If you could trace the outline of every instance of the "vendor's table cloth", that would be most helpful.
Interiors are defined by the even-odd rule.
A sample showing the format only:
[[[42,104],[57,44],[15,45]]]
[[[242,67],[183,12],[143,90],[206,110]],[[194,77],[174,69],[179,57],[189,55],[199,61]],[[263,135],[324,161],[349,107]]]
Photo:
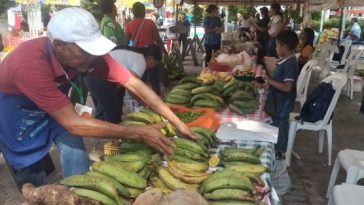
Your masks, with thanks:
[[[220,118],[220,123],[231,122],[235,122],[247,120],[252,120],[260,122],[264,122],[268,123],[270,121],[270,117],[264,112],[264,104],[266,97],[266,90],[260,90],[260,105],[258,110],[254,113],[245,116],[241,116],[234,113],[227,108],[222,111],[217,113],[219,120]],[[227,144],[223,143],[219,145],[218,149],[222,149],[226,147],[250,148],[259,147],[266,147],[266,150],[260,157],[262,164],[272,169],[274,161],[274,147],[273,143],[269,142],[259,141],[248,141],[241,139],[237,139],[234,144]],[[272,204],[273,205],[277,205],[282,203],[279,200],[278,196],[272,185],[271,180],[271,173],[266,173],[261,176],[262,179],[266,184],[265,190],[271,189],[271,194],[264,198],[264,202],[268,205]]]
[[[218,150],[225,149],[223,148],[230,147],[243,148],[243,149],[260,147],[264,147],[266,148],[265,152],[261,154],[260,159],[263,165],[272,169],[274,161],[274,147],[273,143],[269,142],[257,141],[235,140],[236,141],[232,144],[227,144],[223,143],[218,146]],[[269,173],[264,173],[261,177],[261,178],[265,183],[265,191],[271,190],[271,193],[264,198],[263,200],[266,205],[278,205],[282,203],[279,200],[278,196],[272,185],[271,180],[271,174]]]
[[[237,114],[233,112],[227,107],[223,110],[221,112],[217,112],[217,115],[220,120],[220,123],[231,122],[237,122],[247,120],[252,120],[260,122],[268,122],[270,121],[270,117],[264,112],[264,108],[266,97],[267,91],[263,89],[262,88],[259,92],[260,96],[259,101],[260,105],[258,110],[254,113],[243,116]]]

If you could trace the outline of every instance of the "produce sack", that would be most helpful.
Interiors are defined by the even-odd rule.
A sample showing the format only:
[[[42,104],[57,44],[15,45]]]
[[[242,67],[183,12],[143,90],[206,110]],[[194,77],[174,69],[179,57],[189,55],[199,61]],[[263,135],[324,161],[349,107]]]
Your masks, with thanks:
[[[204,114],[198,118],[194,121],[185,124],[189,127],[200,127],[207,128],[215,132],[216,132],[220,125],[220,122],[216,115],[216,112],[212,109],[191,109],[183,107],[178,106],[175,106],[171,107],[171,109],[174,113],[193,112],[200,112]]]

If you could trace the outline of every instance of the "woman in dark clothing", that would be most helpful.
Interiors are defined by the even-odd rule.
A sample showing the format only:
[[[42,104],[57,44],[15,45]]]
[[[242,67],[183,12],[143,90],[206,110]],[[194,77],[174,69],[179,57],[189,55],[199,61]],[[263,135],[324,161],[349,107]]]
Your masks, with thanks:
[[[269,11],[267,7],[263,7],[261,8],[260,9],[260,16],[262,17],[254,26],[256,30],[257,39],[261,46],[262,50],[266,53],[268,52],[267,50],[269,38],[268,31],[268,27],[270,20],[269,15]]]
[[[204,44],[206,52],[205,65],[207,66],[211,59],[213,50],[215,52],[220,49],[221,41],[221,33],[223,30],[222,25],[223,27],[223,25],[219,16],[218,11],[218,7],[215,5],[209,5],[206,11],[207,15],[204,20],[203,25],[205,32],[205,40]]]

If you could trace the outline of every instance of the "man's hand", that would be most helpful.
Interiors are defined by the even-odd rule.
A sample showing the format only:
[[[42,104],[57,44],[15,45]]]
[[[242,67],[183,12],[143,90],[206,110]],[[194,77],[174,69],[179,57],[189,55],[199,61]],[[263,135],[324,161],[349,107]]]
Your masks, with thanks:
[[[140,134],[140,138],[145,144],[149,145],[153,148],[159,152],[164,154],[169,155],[173,154],[175,147],[174,143],[168,138],[166,136],[162,135],[161,130],[164,126],[165,128],[165,123],[159,123],[161,124],[156,124],[143,126],[139,126],[135,128],[139,130],[140,131],[136,132]]]
[[[190,128],[183,123],[179,123],[181,124],[175,125],[176,130],[178,133],[179,134],[183,137],[187,139],[189,139],[195,141],[199,139],[191,130]]]

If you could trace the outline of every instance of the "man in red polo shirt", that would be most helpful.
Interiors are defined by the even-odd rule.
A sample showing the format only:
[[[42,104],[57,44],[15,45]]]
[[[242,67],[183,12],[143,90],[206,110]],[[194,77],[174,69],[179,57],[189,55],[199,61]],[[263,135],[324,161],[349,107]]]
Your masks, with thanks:
[[[90,13],[80,8],[68,8],[58,12],[53,16],[48,25],[48,37],[39,38],[25,42],[8,55],[0,65],[0,146],[5,158],[16,171],[18,183],[22,184],[30,182],[37,186],[42,185],[46,183],[43,158],[48,152],[53,142],[59,147],[63,176],[87,173],[89,166],[89,160],[81,137],[103,137],[113,139],[128,139],[142,141],[164,154],[173,154],[174,144],[162,135],[160,131],[164,124],[144,126],[121,126],[93,119],[85,119],[78,116],[67,96],[70,81],[78,73],[96,76],[122,85],[146,103],[149,107],[169,120],[183,136],[196,140],[196,137],[172,112],[150,88],[133,76],[121,65],[116,62],[108,53],[116,45],[101,35],[96,21]]]

